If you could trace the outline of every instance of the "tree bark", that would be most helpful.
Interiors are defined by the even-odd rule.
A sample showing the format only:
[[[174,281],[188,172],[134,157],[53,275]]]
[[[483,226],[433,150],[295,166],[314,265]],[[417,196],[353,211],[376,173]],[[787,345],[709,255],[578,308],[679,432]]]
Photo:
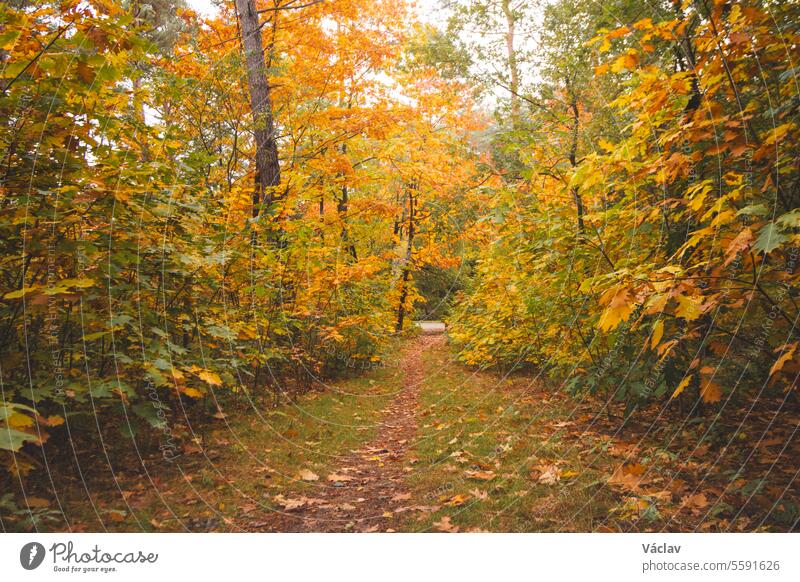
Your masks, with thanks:
[[[501,7],[506,19],[507,27],[505,36],[507,53],[507,59],[509,71],[509,87],[511,94],[510,106],[512,126],[515,130],[518,126],[520,108],[519,103],[519,74],[516,51],[514,46],[515,32],[515,24],[516,20],[510,5],[510,0],[503,0]]]
[[[400,284],[400,294],[397,315],[396,328],[396,332],[402,331],[406,314],[405,305],[408,295],[408,289],[412,266],[413,248],[413,242],[415,234],[415,206],[416,200],[413,193],[416,189],[416,184],[410,184],[407,189],[408,207],[408,229],[405,260],[403,266]]]
[[[269,211],[274,201],[278,198],[276,189],[280,182],[280,169],[268,80],[261,34],[261,26],[254,0],[235,0],[240,26],[241,42],[245,56],[251,113],[253,119],[256,147],[255,164],[256,168],[252,212],[254,218],[258,216],[263,209]]]
[[[349,192],[347,184],[343,184],[341,188],[341,194],[337,204],[337,212],[342,223],[341,238],[343,244],[354,261],[358,260],[357,252],[354,244],[350,237],[348,222],[349,200]],[[342,144],[342,154],[347,155],[347,144]],[[344,174],[341,179],[345,179]]]
[[[573,119],[571,131],[571,143],[568,158],[574,172],[577,167],[577,154],[580,118],[577,97],[568,78],[565,81],[570,100],[570,107]],[[584,209],[581,195],[577,186],[572,186],[571,190],[576,206],[578,234],[582,235],[585,229],[584,220]]]

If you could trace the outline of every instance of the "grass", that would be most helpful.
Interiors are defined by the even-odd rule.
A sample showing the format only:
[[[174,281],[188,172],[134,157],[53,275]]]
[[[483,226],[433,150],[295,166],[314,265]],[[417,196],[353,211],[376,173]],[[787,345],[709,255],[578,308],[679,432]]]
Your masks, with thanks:
[[[225,420],[217,420],[206,436],[203,447],[188,444],[188,453],[172,466],[159,460],[146,462],[151,473],[159,476],[154,487],[142,478],[139,470],[118,474],[122,495],[110,481],[102,494],[96,485],[90,489],[105,527],[112,531],[183,531],[185,527],[201,530],[226,530],[239,517],[253,511],[272,509],[272,496],[296,493],[309,495],[319,483],[298,480],[298,471],[306,469],[318,475],[321,481],[336,468],[338,458],[372,439],[382,411],[402,383],[398,370],[392,367],[378,367],[360,377],[331,382],[324,392],[313,392],[300,397],[293,403],[271,410],[247,410],[230,414]],[[88,531],[97,531],[101,525],[84,494],[68,501],[65,508],[71,522],[79,523]]]
[[[421,392],[422,417],[415,449],[418,460],[408,480],[416,502],[441,508],[405,521],[404,530],[417,531],[442,529],[443,518],[461,531],[589,531],[598,528],[598,522],[608,516],[610,496],[604,491],[599,471],[587,468],[584,457],[596,443],[589,439],[577,446],[574,440],[564,441],[557,425],[571,416],[568,402],[543,391],[530,377],[503,377],[497,374],[477,373],[453,363],[445,345],[423,356],[428,380]],[[557,483],[547,485],[548,478],[539,479],[551,465],[559,475]]]

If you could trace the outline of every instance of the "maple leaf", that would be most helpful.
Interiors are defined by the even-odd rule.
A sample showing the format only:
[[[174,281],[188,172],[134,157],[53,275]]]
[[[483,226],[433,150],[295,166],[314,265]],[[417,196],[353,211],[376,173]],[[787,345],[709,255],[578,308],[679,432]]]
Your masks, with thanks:
[[[673,399],[680,395],[688,385],[692,379],[692,375],[687,375],[679,384],[671,396],[671,399]]]
[[[484,500],[488,498],[488,493],[484,491],[482,491],[476,488],[473,489],[468,492],[475,498],[479,500]]]
[[[702,298],[693,296],[681,295],[677,298],[679,306],[675,311],[675,316],[684,318],[687,321],[692,321],[698,318],[703,313],[702,304]]]
[[[536,479],[539,483],[551,485],[557,483],[561,477],[561,470],[555,465],[540,465],[535,468],[540,472]]]
[[[307,502],[306,498],[290,499],[285,498],[282,494],[274,495],[272,498],[274,502],[282,506],[286,511],[299,508],[305,506]]]
[[[689,495],[685,497],[681,500],[681,507],[683,507],[694,510],[701,510],[709,505],[709,501],[704,493],[694,493],[696,494]]]
[[[457,494],[450,498],[445,504],[449,506],[457,506],[462,505],[468,501],[470,497],[465,494]]]
[[[494,479],[496,475],[493,471],[484,471],[468,470],[464,472],[466,476],[471,479],[482,480],[490,480]]]
[[[769,222],[759,230],[759,235],[753,245],[755,250],[768,254],[772,252],[782,244],[790,239],[781,232],[778,226],[773,222]]]
[[[352,481],[354,478],[347,475],[332,473],[327,476],[327,480],[333,482],[345,482]]]
[[[785,349],[789,346],[783,346],[775,351],[785,350],[779,358],[775,362],[771,368],[769,374],[771,376],[778,372],[783,368],[787,361],[791,360],[794,354],[796,348],[798,344],[795,342],[789,349]]]
[[[609,331],[615,328],[623,321],[627,320],[634,308],[633,297],[630,288],[626,287],[610,289],[604,296],[607,302],[607,306],[602,314],[598,323],[598,327],[604,331]],[[605,303],[602,299],[600,303]]]
[[[459,527],[451,523],[451,519],[450,516],[444,516],[440,521],[433,522],[433,526],[439,531],[450,533],[455,533],[459,531]]]
[[[197,374],[200,379],[204,381],[208,384],[214,386],[222,386],[222,381],[219,375],[212,371],[208,370],[200,370]]]
[[[617,486],[624,489],[628,489],[634,491],[638,491],[642,485],[650,481],[644,478],[644,467],[638,463],[623,463],[617,467],[611,476],[608,480],[609,485]]]
[[[720,401],[722,397],[722,390],[720,386],[710,380],[706,380],[701,385],[701,397],[705,403],[715,403]]]
[[[664,320],[658,320],[653,327],[653,331],[650,344],[651,349],[655,349],[661,340],[663,336],[664,328]]]

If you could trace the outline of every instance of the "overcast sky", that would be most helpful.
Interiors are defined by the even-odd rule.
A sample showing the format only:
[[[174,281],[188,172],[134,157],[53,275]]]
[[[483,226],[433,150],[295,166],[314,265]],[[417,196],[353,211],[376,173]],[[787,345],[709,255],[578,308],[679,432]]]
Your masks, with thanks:
[[[441,21],[441,15],[444,11],[440,7],[440,0],[415,0],[418,13],[421,19],[433,22],[437,22]],[[200,13],[206,15],[213,15],[216,10],[211,0],[186,0],[188,5]]]

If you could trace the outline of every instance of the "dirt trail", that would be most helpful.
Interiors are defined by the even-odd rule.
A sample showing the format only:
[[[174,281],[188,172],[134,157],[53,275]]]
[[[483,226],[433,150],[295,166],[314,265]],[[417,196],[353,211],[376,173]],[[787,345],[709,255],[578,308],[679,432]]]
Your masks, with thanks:
[[[342,458],[333,472],[338,480],[322,482],[302,508],[275,515],[276,520],[252,524],[246,529],[300,532],[335,532],[354,531],[359,532],[394,531],[397,519],[393,512],[408,503],[410,496],[403,484],[408,449],[416,433],[419,388],[424,377],[421,361],[422,353],[444,340],[441,334],[424,334],[408,344],[399,363],[399,371],[403,378],[403,389],[384,411],[384,420],[375,438],[364,447],[353,451]]]

